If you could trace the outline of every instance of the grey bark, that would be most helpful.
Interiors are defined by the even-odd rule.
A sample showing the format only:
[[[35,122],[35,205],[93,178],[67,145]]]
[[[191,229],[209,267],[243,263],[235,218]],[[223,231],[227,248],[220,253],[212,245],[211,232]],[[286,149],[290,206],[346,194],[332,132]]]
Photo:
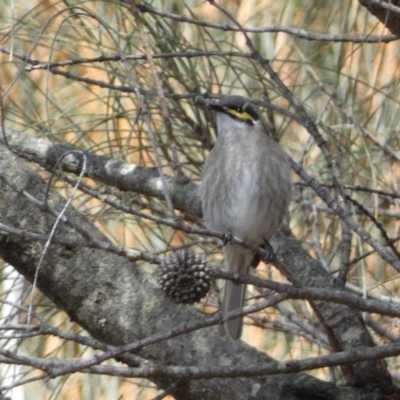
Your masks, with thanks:
[[[363,6],[379,20],[395,35],[400,36],[400,0],[383,0],[379,1],[375,0],[359,0],[359,3]]]
[[[40,270],[38,284],[39,289],[94,337],[103,342],[114,345],[122,345],[143,339],[160,332],[168,332],[179,326],[183,326],[202,321],[205,317],[189,307],[176,305],[168,301],[154,284],[135,265],[124,258],[101,250],[52,245]],[[352,382],[365,389],[342,387],[318,380],[305,374],[294,374],[231,379],[187,380],[180,381],[152,378],[160,387],[171,390],[171,394],[178,399],[311,399],[382,399],[384,391],[392,386],[384,363],[372,361],[354,365],[348,373]],[[137,354],[160,365],[200,366],[219,365],[231,366],[242,365],[252,366],[270,361],[268,356],[241,342],[235,343],[219,338],[216,327],[210,327],[142,348]],[[358,313],[343,306],[319,301],[315,306],[323,322],[341,349],[374,345]],[[48,233],[54,219],[0,180],[0,222],[31,232]],[[280,267],[294,282],[313,285],[335,285],[321,266],[304,251],[299,244],[282,234],[274,239],[274,247],[279,249]],[[43,243],[0,231],[0,256],[28,279],[32,281],[43,247]],[[0,172],[35,197],[45,200],[47,185],[28,164],[0,145]],[[26,137],[13,133],[7,142],[20,153],[31,151],[25,157],[33,157],[49,168],[54,167],[57,160],[53,152],[53,146],[33,137],[28,143]],[[58,231],[59,235],[76,237],[80,235],[73,226],[78,226],[100,240],[108,241],[86,218],[71,208],[67,214],[67,220]],[[170,179],[171,186],[177,193],[171,192],[181,208],[199,216],[199,202],[196,196],[196,185],[189,183],[181,184]],[[141,193],[141,184],[148,188],[152,179],[158,179],[147,168],[135,170],[137,180],[135,190]],[[97,171],[97,180],[109,179],[101,175],[107,168],[96,167],[99,157],[86,153],[89,157],[88,171]],[[47,201],[52,208],[60,211],[66,200],[51,190]],[[347,341],[341,338],[345,329],[352,329],[357,340]],[[73,169],[60,164],[66,170],[79,173],[79,168]],[[63,147],[61,151],[71,153],[71,149]],[[99,161],[106,163],[111,162],[103,157]],[[113,181],[117,185],[119,181],[118,176]],[[362,375],[368,373],[368,382]]]

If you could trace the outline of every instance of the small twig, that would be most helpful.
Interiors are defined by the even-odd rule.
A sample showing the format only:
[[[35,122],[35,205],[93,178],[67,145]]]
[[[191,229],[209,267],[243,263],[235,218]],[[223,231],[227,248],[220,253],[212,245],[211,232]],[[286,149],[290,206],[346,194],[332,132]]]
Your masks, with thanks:
[[[36,287],[40,269],[44,258],[48,250],[59,224],[63,218],[69,205],[74,197],[80,183],[85,173],[86,169],[86,156],[82,153],[83,160],[81,173],[78,178],[77,183],[73,189],[71,194],[68,198],[63,208],[60,212],[55,222],[54,223],[41,255],[40,259],[36,268],[31,291],[31,297],[29,306],[27,323],[29,326],[31,319],[31,315],[33,304],[34,296],[34,292]]]
[[[305,182],[308,186],[312,188],[316,193],[338,217],[346,223],[355,232],[359,235],[362,240],[366,242],[381,255],[381,257],[396,269],[396,271],[400,272],[400,261],[392,251],[388,251],[379,241],[370,235],[368,231],[354,220],[348,210],[341,207],[317,181],[314,177],[308,174],[297,162],[290,158],[290,162],[293,169]]]
[[[350,35],[344,34],[340,35],[326,34],[318,34],[301,29],[289,27],[278,23],[272,26],[260,28],[248,27],[244,27],[241,29],[236,26],[225,24],[222,25],[196,19],[189,18],[182,15],[159,11],[152,7],[144,3],[139,3],[138,7],[141,12],[145,13],[147,12],[161,17],[191,24],[225,31],[244,31],[248,33],[276,33],[283,32],[306,40],[323,42],[326,41],[330,42],[359,43],[387,43],[398,40],[398,35],[388,35],[384,36],[378,35]],[[127,4],[130,0],[123,0]]]
[[[183,177],[184,174],[180,164],[177,149],[177,144],[172,129],[168,108],[166,103],[161,81],[154,62],[154,58],[150,48],[148,38],[144,31],[141,17],[138,11],[138,7],[135,2],[131,0],[130,4],[132,13],[134,16],[137,27],[145,53],[156,88],[160,105],[162,119],[164,124],[171,149],[173,164],[173,170],[177,172],[178,177]]]

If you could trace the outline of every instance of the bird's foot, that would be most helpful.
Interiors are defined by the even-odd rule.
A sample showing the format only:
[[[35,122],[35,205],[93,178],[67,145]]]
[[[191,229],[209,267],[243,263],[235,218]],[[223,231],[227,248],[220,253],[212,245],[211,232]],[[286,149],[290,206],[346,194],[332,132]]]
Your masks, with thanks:
[[[261,260],[261,255],[257,253],[255,253],[252,261],[250,265],[251,265],[251,267],[255,269],[259,264]]]
[[[261,260],[262,260],[267,264],[271,263],[276,260],[276,256],[274,251],[270,243],[266,240],[263,244],[259,245],[265,250],[266,254],[263,256],[259,255],[261,254],[255,253],[253,259],[251,263],[251,267],[255,269],[257,267]]]
[[[276,259],[276,255],[273,248],[272,247],[268,240],[267,239],[264,243],[263,247],[266,253],[264,257],[264,262],[267,264],[274,262]]]
[[[222,245],[223,247],[227,245],[228,244],[232,244],[234,236],[231,229],[228,229],[225,233]]]

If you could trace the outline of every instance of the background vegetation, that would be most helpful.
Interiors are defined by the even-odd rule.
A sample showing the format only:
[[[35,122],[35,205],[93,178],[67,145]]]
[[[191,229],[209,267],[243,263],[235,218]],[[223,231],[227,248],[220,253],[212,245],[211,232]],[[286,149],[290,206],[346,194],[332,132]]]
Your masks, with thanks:
[[[202,167],[216,137],[213,116],[206,110],[196,107],[195,96],[217,99],[220,94],[241,94],[254,100],[260,107],[271,134],[284,146],[300,170],[293,164],[295,189],[284,234],[301,242],[301,248],[319,264],[336,289],[344,290],[355,299],[372,299],[382,306],[380,312],[358,308],[376,348],[397,341],[399,326],[395,316],[383,310],[383,306],[398,304],[399,218],[399,46],[397,39],[359,1],[279,1],[259,0],[242,2],[152,1],[133,5],[128,1],[46,1],[14,2],[0,9],[0,87],[3,97],[3,128],[105,157],[145,167],[155,167],[181,184],[185,178],[199,185]],[[72,207],[85,216],[115,245],[138,250],[145,255],[136,257],[137,267],[155,285],[158,267],[147,255],[163,257],[179,249],[189,249],[204,256],[212,266],[222,262],[219,237],[175,228],[174,220],[195,229],[204,228],[197,207],[181,207],[161,190],[159,197],[145,190],[123,191],[120,184],[88,174],[75,192],[75,174],[61,172],[62,166],[52,169],[34,162],[30,163],[50,187],[66,198],[72,198]],[[58,306],[11,267],[3,249],[0,290],[2,347],[12,353],[42,359],[90,359],[99,350],[61,335],[63,331],[86,337],[88,332]],[[347,349],[335,341],[313,306],[320,299],[314,291],[305,299],[290,299],[248,315],[242,340],[278,361],[307,359]],[[170,398],[179,396],[156,379],[69,373],[47,380],[38,367],[1,352],[1,391],[15,399],[28,392],[30,399]],[[314,377],[340,385],[354,382],[354,375],[329,362],[309,371]],[[283,283],[294,282],[282,266],[259,266],[255,276]],[[194,308],[209,316],[218,310],[219,284]],[[57,335],[31,333],[28,326],[42,320],[59,330]],[[272,291],[250,286],[248,304],[255,304]],[[395,354],[386,359],[394,384],[400,379]],[[329,201],[329,197],[347,212],[342,214]],[[121,204],[137,211],[124,213]],[[107,360],[108,365],[122,365],[114,360]],[[27,314],[33,305],[35,319]],[[316,179],[312,183],[303,172]]]

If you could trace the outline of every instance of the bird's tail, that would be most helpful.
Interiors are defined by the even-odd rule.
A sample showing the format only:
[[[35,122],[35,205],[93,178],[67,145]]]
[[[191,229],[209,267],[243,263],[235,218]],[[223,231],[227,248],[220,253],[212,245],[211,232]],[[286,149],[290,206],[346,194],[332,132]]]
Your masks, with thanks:
[[[251,262],[253,258],[253,252],[250,250],[236,244],[229,244],[224,247],[224,257],[227,270],[231,272],[238,272],[243,274],[247,273]],[[240,308],[243,306],[246,286],[245,284],[236,284],[231,281],[226,281],[224,295],[221,310],[223,317],[229,312]],[[242,334],[243,317],[237,317],[239,318],[232,319],[220,325],[219,330],[220,335],[223,336],[227,335],[233,340],[238,340]]]

